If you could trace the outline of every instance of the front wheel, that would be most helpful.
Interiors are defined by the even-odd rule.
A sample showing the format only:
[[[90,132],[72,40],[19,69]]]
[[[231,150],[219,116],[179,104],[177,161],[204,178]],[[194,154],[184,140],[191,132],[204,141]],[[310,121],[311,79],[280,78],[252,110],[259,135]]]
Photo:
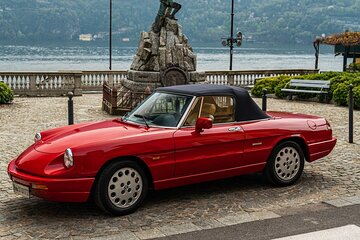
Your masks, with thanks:
[[[290,141],[286,141],[276,146],[271,154],[265,169],[265,175],[269,182],[274,185],[281,186],[288,186],[293,184],[301,177],[304,167],[304,154],[300,146],[295,142]]]
[[[94,199],[99,208],[114,215],[125,215],[133,212],[140,207],[146,196],[148,191],[148,180],[142,168],[134,162],[130,161],[124,161],[120,160],[111,164],[104,169],[97,180],[94,191]]]

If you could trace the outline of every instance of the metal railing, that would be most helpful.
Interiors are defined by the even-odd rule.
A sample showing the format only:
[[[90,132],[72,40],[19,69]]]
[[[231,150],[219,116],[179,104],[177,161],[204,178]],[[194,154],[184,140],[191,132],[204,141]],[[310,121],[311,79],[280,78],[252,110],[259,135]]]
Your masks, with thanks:
[[[133,92],[122,87],[118,88],[115,86],[110,86],[106,81],[103,87],[103,100],[102,109],[112,115],[122,115],[130,111],[149,96],[152,93],[140,92]]]

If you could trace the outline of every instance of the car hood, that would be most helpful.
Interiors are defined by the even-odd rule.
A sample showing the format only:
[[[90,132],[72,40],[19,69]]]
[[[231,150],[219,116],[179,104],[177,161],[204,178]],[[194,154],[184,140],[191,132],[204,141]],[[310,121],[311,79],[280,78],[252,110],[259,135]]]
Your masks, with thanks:
[[[90,144],[95,143],[100,143],[111,139],[115,140],[124,137],[128,137],[132,135],[136,135],[145,131],[145,129],[137,126],[131,125],[126,125],[120,121],[116,120],[110,120],[98,122],[88,123],[64,127],[47,131],[41,133],[43,139],[34,145],[35,150],[39,152],[46,153],[62,153],[68,148],[76,148],[81,146]]]
[[[66,149],[69,148],[76,151],[81,154],[81,149],[84,148],[90,149],[95,152],[97,147],[101,150],[110,143],[115,142],[120,145],[122,141],[127,141],[128,138],[132,138],[138,135],[143,135],[144,132],[157,130],[149,130],[141,126],[128,124],[118,120],[109,120],[107,121],[85,123],[53,129],[41,132],[42,139],[25,150],[16,160],[15,164],[18,169],[24,172],[38,176],[52,176],[59,175],[67,177],[73,176],[71,171],[76,171],[75,167],[69,171],[64,168],[63,161],[63,155]]]

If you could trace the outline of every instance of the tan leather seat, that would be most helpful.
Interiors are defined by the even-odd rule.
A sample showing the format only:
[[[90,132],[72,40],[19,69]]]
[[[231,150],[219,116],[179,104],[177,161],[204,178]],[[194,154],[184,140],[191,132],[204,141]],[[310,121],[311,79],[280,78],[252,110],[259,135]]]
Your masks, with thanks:
[[[201,117],[210,118],[213,120],[214,120],[214,115],[216,111],[216,107],[215,104],[205,103],[204,102],[201,114]],[[191,114],[186,121],[186,125],[194,126],[198,117],[198,112],[195,112]]]
[[[216,107],[215,104],[205,103],[204,102],[201,114],[201,117],[210,118],[213,120],[214,120],[214,115],[216,111]]]

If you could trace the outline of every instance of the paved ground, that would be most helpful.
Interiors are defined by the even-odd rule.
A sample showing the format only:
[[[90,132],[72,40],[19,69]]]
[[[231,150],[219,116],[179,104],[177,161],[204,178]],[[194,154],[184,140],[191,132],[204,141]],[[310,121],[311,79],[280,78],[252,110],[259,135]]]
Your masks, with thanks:
[[[284,210],[281,213],[284,217],[275,218],[252,222],[248,222],[229,226],[187,233],[161,238],[157,240],[196,240],[200,239],[213,240],[236,239],[257,240],[268,240],[272,239],[277,240],[360,240],[360,205],[356,205],[344,207],[336,208],[323,204],[313,204],[306,207],[296,208],[296,212]]]
[[[7,163],[32,143],[34,134],[44,129],[65,125],[67,100],[63,98],[16,98],[13,104],[0,106],[0,222],[0,239],[59,238],[103,238],[111,236],[115,238],[134,239],[165,236],[188,231],[231,225],[239,222],[239,218],[261,219],[276,217],[281,210],[344,197],[360,195],[360,112],[355,112],[355,144],[347,144],[347,109],[331,105],[308,102],[292,102],[281,100],[269,99],[268,105],[270,110],[291,111],[325,116],[332,124],[335,135],[339,140],[335,150],[331,155],[320,161],[306,165],[303,177],[297,185],[285,188],[275,188],[268,186],[260,175],[243,176],[225,180],[152,193],[142,208],[132,215],[117,218],[106,216],[90,203],[86,204],[66,204],[46,202],[35,198],[28,200],[14,195],[6,171]],[[110,118],[101,111],[101,95],[94,94],[75,98],[75,106],[76,122]]]

